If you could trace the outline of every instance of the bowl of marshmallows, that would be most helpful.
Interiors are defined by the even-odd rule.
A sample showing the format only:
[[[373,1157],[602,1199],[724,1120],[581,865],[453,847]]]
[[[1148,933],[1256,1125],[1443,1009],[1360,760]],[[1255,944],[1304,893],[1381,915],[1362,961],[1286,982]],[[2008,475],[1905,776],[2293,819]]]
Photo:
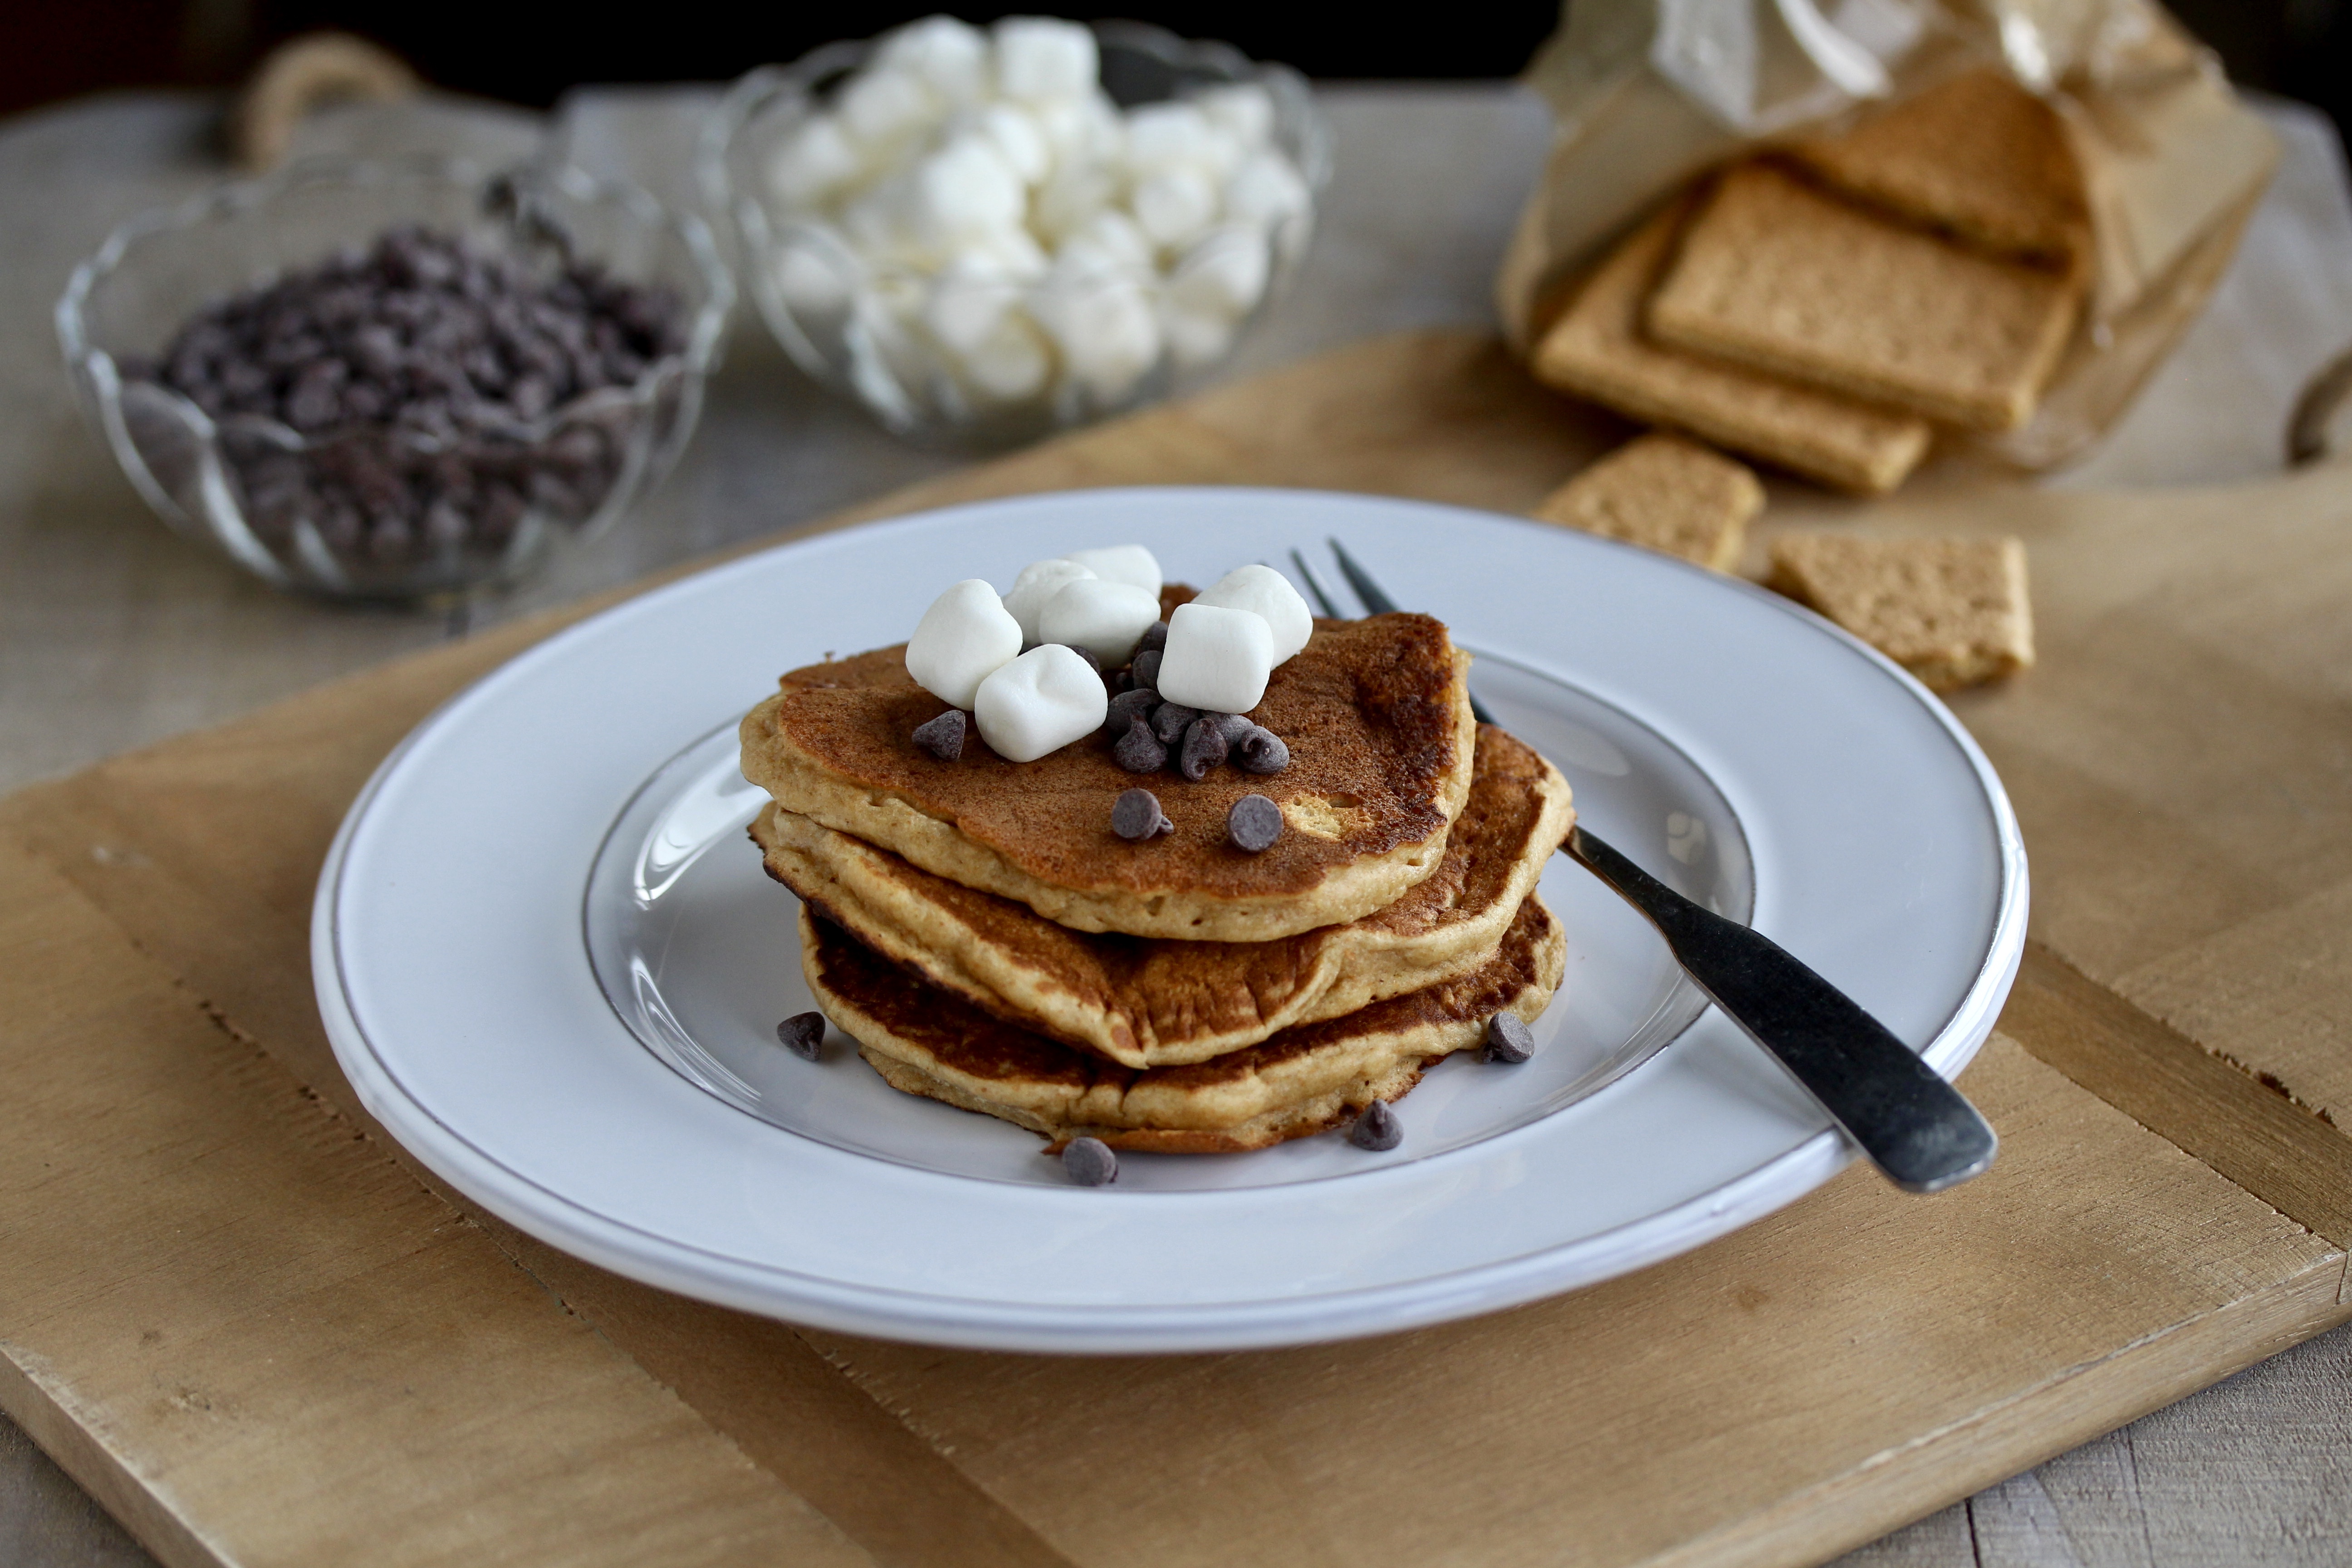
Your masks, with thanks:
[[[983,29],[939,15],[867,41],[830,45],[790,66],[755,70],[734,87],[704,130],[700,165],[707,200],[733,222],[746,286],[775,336],[803,371],[859,400],[892,431],[922,441],[977,447],[1010,446],[1144,403],[1223,358],[1297,267],[1311,234],[1316,195],[1328,174],[1328,136],[1297,73],[1142,25],[1012,16]]]

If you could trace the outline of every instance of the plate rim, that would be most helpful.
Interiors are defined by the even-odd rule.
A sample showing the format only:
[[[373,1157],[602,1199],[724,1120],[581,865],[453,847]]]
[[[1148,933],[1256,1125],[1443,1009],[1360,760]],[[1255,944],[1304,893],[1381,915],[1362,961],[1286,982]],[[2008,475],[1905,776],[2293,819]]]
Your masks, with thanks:
[[[1314,497],[1446,512],[1544,531],[1538,521],[1442,501],[1301,487],[1187,485],[1107,487],[1034,492],[929,508],[837,531],[790,539],[688,573],[581,618],[501,662],[436,704],[379,763],[338,826],[314,893],[311,929],[313,984],[332,1051],[362,1105],[421,1164],[503,1220],[614,1272],[693,1297],[827,1330],[962,1348],[1075,1353],[1124,1353],[1264,1348],[1396,1331],[1517,1305],[1611,1279],[1737,1230],[1814,1190],[1855,1157],[1843,1134],[1828,1128],[1701,1194],[1571,1241],[1410,1280],[1243,1302],[1139,1306],[1008,1302],[851,1283],[724,1255],[603,1214],[507,1165],[446,1124],[406,1090],[350,1008],[337,915],[349,848],[374,803],[412,751],[493,683],[561,658],[570,646],[704,584],[810,544],[1056,501],[1127,496]],[[1989,946],[1959,1003],[1919,1054],[1946,1079],[1956,1077],[1987,1039],[2022,959],[2031,883],[2022,837],[2005,788],[1979,744],[1945,703],[1884,654],[1807,608],[1754,584],[1619,542],[1584,535],[1586,542],[1641,556],[1644,569],[1675,568],[1744,594],[1864,658],[1930,716],[1965,761],[1991,817],[1999,851],[2000,889]]]

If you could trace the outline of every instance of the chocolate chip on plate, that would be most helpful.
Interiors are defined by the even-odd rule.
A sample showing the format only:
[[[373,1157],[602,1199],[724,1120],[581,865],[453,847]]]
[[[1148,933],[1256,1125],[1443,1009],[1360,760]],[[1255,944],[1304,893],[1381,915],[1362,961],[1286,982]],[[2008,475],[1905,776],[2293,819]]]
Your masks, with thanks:
[[[1144,689],[1132,689],[1118,693],[1108,700],[1104,733],[1116,737],[1124,736],[1134,721],[1142,720],[1147,721],[1151,711],[1160,705],[1156,694]]]
[[[919,748],[940,761],[952,762],[959,760],[967,737],[968,717],[962,710],[950,709],[915,729],[911,737]]]
[[[1154,648],[1139,652],[1134,656],[1130,668],[1131,676],[1136,688],[1157,690],[1157,678],[1162,657],[1160,649]]]
[[[776,1033],[779,1043],[795,1055],[811,1061],[820,1060],[826,1023],[822,1012],[809,1011],[788,1017],[778,1024]]]
[[[1136,657],[1145,652],[1156,652],[1163,649],[1169,634],[1168,623],[1164,620],[1156,621],[1142,634],[1137,645]]]
[[[1286,742],[1268,730],[1252,723],[1244,733],[1233,742],[1232,760],[1243,771],[1255,774],[1270,774],[1281,772],[1287,765],[1289,755]]]
[[[1198,782],[1226,760],[1230,749],[1223,730],[1215,721],[1215,716],[1208,716],[1195,721],[1184,731],[1178,772],[1188,781]]]
[[[1155,736],[1165,743],[1175,744],[1192,723],[1200,718],[1201,710],[1172,702],[1162,702],[1151,714],[1151,724]]]
[[[1165,766],[1168,759],[1168,747],[1157,739],[1145,721],[1139,716],[1131,721],[1129,731],[1113,747],[1113,759],[1124,769],[1131,773],[1143,773],[1158,772]]]
[[[1118,1173],[1118,1163],[1115,1152],[1100,1140],[1083,1136],[1073,1140],[1064,1147],[1061,1158],[1066,1172],[1073,1181],[1081,1185],[1097,1186],[1115,1183]]]
[[[1165,816],[1159,800],[1150,790],[1131,788],[1123,792],[1115,802],[1111,816],[1112,829],[1121,838],[1132,843],[1173,831],[1173,824]]]
[[[1402,1130],[1400,1119],[1385,1101],[1375,1100],[1370,1104],[1354,1123],[1348,1135],[1350,1144],[1372,1152],[1385,1152],[1396,1148],[1402,1141]]]
[[[1239,798],[1229,810],[1227,819],[1228,837],[1235,847],[1249,853],[1258,853],[1269,847],[1282,836],[1284,822],[1278,805],[1264,795],[1251,794]]]
[[[1534,1053],[1535,1042],[1529,1026],[1515,1015],[1502,1011],[1489,1019],[1485,1031],[1480,1058],[1486,1062],[1513,1064],[1526,1062]]]

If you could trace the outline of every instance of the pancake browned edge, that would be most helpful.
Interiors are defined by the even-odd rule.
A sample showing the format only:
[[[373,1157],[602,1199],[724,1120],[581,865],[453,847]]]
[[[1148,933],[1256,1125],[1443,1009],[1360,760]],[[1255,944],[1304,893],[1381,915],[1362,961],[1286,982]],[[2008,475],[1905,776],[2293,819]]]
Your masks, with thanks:
[[[1468,974],[1334,1018],[1285,1031],[1257,1045],[1196,1065],[1139,1071],[1109,1063],[993,1017],[903,972],[803,906],[801,918],[803,970],[820,1005],[892,1087],[1008,1121],[1048,1138],[1053,1151],[1083,1135],[1125,1149],[1182,1153],[1241,1152],[1343,1125],[1374,1100],[1394,1100],[1413,1088],[1429,1064],[1479,1042],[1486,1020],[1505,1010],[1531,1022],[1549,1005],[1565,969],[1565,933],[1536,894],[1526,898],[1489,963]]]
[[[741,724],[741,770],[786,809],[901,856],[923,870],[1026,904],[1044,917],[1076,930],[1184,940],[1263,942],[1360,918],[1392,901],[1435,869],[1470,784],[1475,726],[1466,690],[1467,660],[1433,617],[1395,613],[1351,622],[1318,621],[1307,647],[1276,670],[1252,718],[1285,739],[1291,761],[1281,773],[1260,777],[1226,766],[1192,784],[1169,773],[1141,779],[1118,766],[1108,737],[1089,737],[1027,764],[1000,760],[974,735],[958,762],[940,762],[910,743],[912,731],[946,709],[906,674],[901,646],[794,670]],[[1156,788],[1175,832],[1131,846],[1110,832],[1108,803],[1138,783]],[[1246,794],[1265,794],[1282,808],[1288,831],[1269,849],[1251,856],[1228,843],[1226,812]]]
[[[1012,900],[963,887],[772,804],[751,826],[769,874],[881,955],[1003,1019],[1137,1069],[1198,1062],[1264,1040],[1279,1030],[1351,1012],[1377,1001],[1451,979],[1484,964],[1575,819],[1568,781],[1543,757],[1502,730],[1479,728],[1470,794],[1450,830],[1440,867],[1393,903],[1356,921],[1259,943],[1180,942],[1073,931]]]

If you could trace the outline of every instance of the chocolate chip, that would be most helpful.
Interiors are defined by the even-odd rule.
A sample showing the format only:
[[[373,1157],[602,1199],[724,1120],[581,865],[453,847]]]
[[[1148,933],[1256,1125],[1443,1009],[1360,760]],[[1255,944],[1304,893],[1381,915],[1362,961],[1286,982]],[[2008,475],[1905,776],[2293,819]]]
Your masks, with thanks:
[[[1134,657],[1130,668],[1131,677],[1137,688],[1157,690],[1157,677],[1162,658],[1161,651],[1156,648],[1139,652]]]
[[[1534,1053],[1535,1042],[1529,1026],[1515,1015],[1501,1011],[1489,1019],[1485,1031],[1481,1059],[1492,1063],[1517,1064],[1527,1061]]]
[[[1229,810],[1227,818],[1228,838],[1235,847],[1248,853],[1259,853],[1271,847],[1282,835],[1284,824],[1279,807],[1269,798],[1262,795],[1253,794],[1240,797]]]
[[[1135,655],[1139,657],[1145,652],[1156,652],[1163,649],[1169,634],[1168,623],[1164,620],[1156,621],[1142,634],[1136,647]]]
[[[1156,708],[1150,719],[1154,734],[1165,743],[1174,744],[1201,716],[1200,710],[1180,704],[1166,702]]]
[[[1113,746],[1113,758],[1124,769],[1131,773],[1145,773],[1157,772],[1165,767],[1168,758],[1168,746],[1157,739],[1147,723],[1139,717],[1131,721],[1128,733]]]
[[[1173,825],[1165,817],[1159,798],[1149,790],[1130,787],[1116,799],[1111,815],[1112,830],[1120,837],[1130,842],[1141,841],[1159,835],[1173,831]]]
[[[1113,736],[1125,736],[1131,722],[1140,719],[1148,721],[1149,715],[1159,705],[1156,694],[1142,690],[1122,691],[1110,699],[1108,705],[1104,733]]]
[[[1232,759],[1242,771],[1255,774],[1271,774],[1284,771],[1290,757],[1286,742],[1268,730],[1252,723],[1232,745]]]
[[[1195,720],[1185,731],[1178,771],[1188,781],[1198,782],[1226,760],[1229,747],[1223,730],[1215,721],[1215,715]]]
[[[1064,644],[1072,651],[1077,654],[1094,672],[1100,675],[1102,668],[1098,657],[1087,648],[1073,645]]]
[[[1065,1171],[1075,1183],[1087,1186],[1099,1186],[1116,1182],[1118,1164],[1114,1152],[1100,1140],[1083,1136],[1073,1140],[1064,1147],[1061,1157]]]
[[[1250,731],[1257,727],[1244,715],[1225,713],[1203,712],[1203,719],[1215,723],[1223,731],[1229,744],[1237,742]]]
[[[1369,1105],[1353,1124],[1348,1135],[1350,1144],[1372,1152],[1385,1152],[1396,1148],[1402,1141],[1402,1130],[1400,1119],[1385,1101],[1375,1100]]]
[[[776,1026],[776,1035],[780,1044],[795,1055],[811,1061],[820,1060],[826,1023],[822,1012],[807,1011],[786,1018]]]
[[[952,763],[960,759],[967,733],[967,715],[962,710],[950,709],[915,729],[912,734],[913,742],[924,752],[940,761]]]

